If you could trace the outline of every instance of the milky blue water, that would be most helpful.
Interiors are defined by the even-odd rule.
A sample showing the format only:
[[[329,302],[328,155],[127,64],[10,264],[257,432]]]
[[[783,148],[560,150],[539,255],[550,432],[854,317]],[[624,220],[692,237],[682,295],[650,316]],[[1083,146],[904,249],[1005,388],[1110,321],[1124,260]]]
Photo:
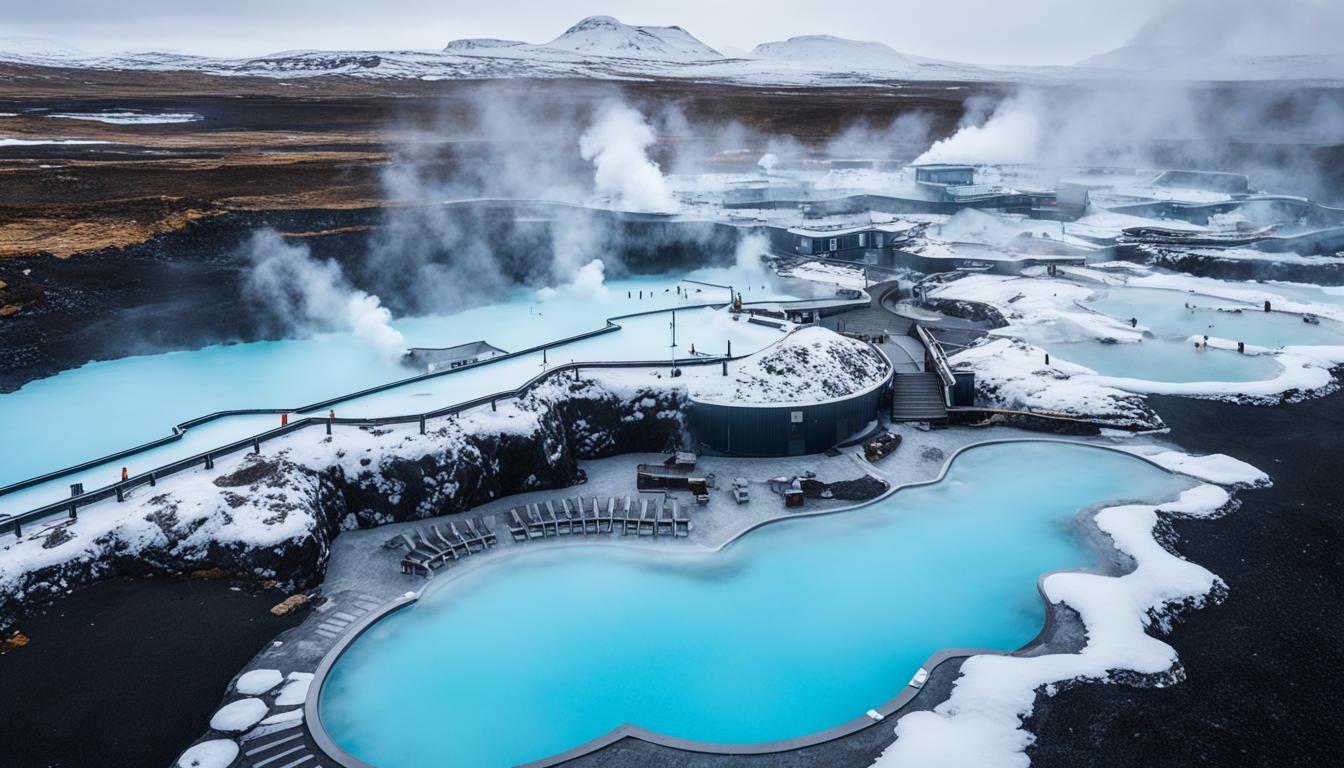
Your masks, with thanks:
[[[1105,344],[1094,341],[1050,343],[1047,347],[1054,356],[1092,369],[1103,375],[1160,382],[1238,382],[1267,380],[1276,376],[1281,369],[1271,356],[1241,354],[1234,351],[1216,349],[1196,350],[1192,342],[1148,338],[1136,343]]]
[[[1319,325],[1305,324],[1300,316],[1278,312],[1265,313],[1260,309],[1246,304],[1173,290],[1138,288],[1114,288],[1102,292],[1086,303],[1092,308],[1121,319],[1133,318],[1157,336],[1185,338],[1192,335],[1217,337],[1259,346],[1274,347],[1293,345],[1344,345],[1344,327],[1324,319]]]
[[[628,721],[668,735],[719,743],[749,743],[807,735],[851,720],[897,695],[930,654],[944,647],[1018,648],[1041,629],[1044,611],[1035,583],[1044,570],[1087,565],[1095,560],[1073,523],[1080,509],[1106,500],[1165,500],[1189,483],[1127,455],[1069,444],[1021,443],[981,447],[960,456],[939,484],[909,489],[860,510],[766,526],[713,555],[651,552],[600,544],[559,547],[522,544],[514,554],[435,585],[419,603],[383,619],[355,641],[334,666],[320,697],[322,722],[347,752],[380,768],[429,765],[504,766],[535,760],[580,745]]]
[[[19,434],[56,433],[64,438],[29,441],[22,452],[7,451],[0,465],[0,486],[167,436],[174,424],[215,411],[243,408],[293,408],[406,377],[419,372],[381,355],[346,332],[287,340],[213,346],[202,349],[96,362],[43,379],[0,397],[0,421]],[[441,316],[401,319],[394,323],[411,346],[447,346],[483,339],[510,352],[600,328],[609,316],[727,299],[727,290],[684,284],[688,291],[679,296],[674,289],[683,276],[636,277],[610,282],[604,298],[561,292],[542,300],[536,291],[519,290],[506,301]],[[419,412],[517,386],[543,369],[538,359],[503,363],[478,373],[441,377],[411,393],[397,389],[343,410],[340,415],[388,415]],[[548,361],[631,359],[669,355],[668,347],[653,342],[670,339],[666,316],[628,321],[629,330],[553,350]],[[236,418],[191,430],[187,438],[129,462],[132,474],[278,426],[278,416]],[[701,351],[722,352],[731,337],[738,355],[775,340],[779,333],[758,327],[722,326],[711,313],[679,312],[679,345],[699,341]],[[69,482],[83,481],[90,491],[114,481],[124,461],[83,476],[66,478],[41,492],[0,497],[0,514],[66,495]],[[738,270],[704,269],[686,276],[701,281],[748,286],[748,278]],[[743,293],[748,301],[792,297],[756,283]]]

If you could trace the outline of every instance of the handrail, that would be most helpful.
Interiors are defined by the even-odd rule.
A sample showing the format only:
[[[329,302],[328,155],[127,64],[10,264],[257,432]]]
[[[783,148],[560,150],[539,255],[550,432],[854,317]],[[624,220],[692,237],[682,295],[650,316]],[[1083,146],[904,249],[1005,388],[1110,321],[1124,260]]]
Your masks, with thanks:
[[[955,378],[942,346],[932,334],[920,324],[915,323],[914,327],[919,339],[925,346],[932,358],[936,369],[945,386],[950,387],[955,386]]]
[[[668,312],[674,309],[687,310],[724,307],[727,302],[710,302],[673,308],[647,310],[608,317],[602,327],[458,367],[418,374],[295,408],[262,408],[228,409],[199,416],[175,425],[173,434],[130,448],[0,487],[0,497],[68,475],[168,444],[181,438],[187,429],[219,419],[236,416],[290,413],[299,414],[331,407],[342,402],[437,377],[457,373],[481,366],[497,363],[616,331],[622,328],[616,321]],[[791,304],[811,300],[801,299],[777,301],[766,300],[747,302],[743,306],[767,304]]]
[[[732,357],[726,355],[655,361],[576,362],[560,364],[535,376],[517,388],[494,393],[422,413],[382,417],[352,418],[309,416],[253,436],[181,459],[118,482],[11,516],[0,519],[0,532],[7,531],[11,525],[19,527],[25,522],[65,511],[73,514],[78,507],[106,499],[143,485],[156,483],[158,479],[247,448],[259,449],[260,444],[310,426],[322,424],[340,424],[360,426],[375,426],[422,421],[454,414],[500,400],[520,397],[552,376],[585,368],[683,367],[712,364],[741,359],[743,355]]]

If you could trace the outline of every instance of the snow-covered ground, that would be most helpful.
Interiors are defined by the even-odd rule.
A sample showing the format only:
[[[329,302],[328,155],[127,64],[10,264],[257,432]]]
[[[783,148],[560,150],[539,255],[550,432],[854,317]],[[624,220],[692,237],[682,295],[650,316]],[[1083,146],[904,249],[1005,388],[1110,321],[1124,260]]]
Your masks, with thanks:
[[[1218,485],[1247,486],[1268,484],[1268,476],[1247,464],[1225,456],[1190,457],[1176,452],[1135,450],[1161,465],[1209,482],[1187,491],[1176,502],[1160,505],[1122,505],[1101,510],[1094,518],[1096,527],[1109,538],[1116,550],[1132,559],[1134,568],[1120,577],[1086,572],[1056,572],[1043,579],[1040,587],[1048,602],[1076,610],[1086,628],[1086,643],[1079,652],[1032,655],[978,655],[964,662],[949,698],[931,710],[906,714],[896,725],[897,740],[875,761],[876,768],[936,765],[951,768],[981,768],[985,766],[1028,766],[1026,749],[1034,740],[1021,721],[1032,713],[1038,689],[1052,696],[1061,686],[1077,681],[1106,681],[1119,674],[1140,677],[1158,685],[1172,684],[1184,677],[1175,649],[1151,633],[1153,626],[1164,628],[1175,610],[1201,606],[1227,589],[1220,578],[1201,566],[1174,555],[1156,539],[1160,515],[1207,518],[1227,508],[1229,493]]]
[[[106,111],[82,113],[68,112],[48,113],[48,117],[54,118],[98,122],[119,125],[137,125],[172,124],[198,121],[204,118],[199,114],[190,112],[145,113],[139,111],[110,110]]]
[[[1344,318],[1344,307],[1282,296],[1261,285],[1161,273],[1128,264],[1120,270],[1070,268],[1064,273],[1073,279],[1049,279],[1034,269],[1029,276],[971,275],[939,287],[931,297],[988,303],[1001,311],[1010,325],[990,332],[1015,341],[993,341],[959,352],[950,359],[953,365],[976,371],[981,393],[1003,404],[1072,413],[1097,413],[1114,416],[1138,406],[1118,393],[1154,393],[1269,402],[1286,395],[1301,397],[1334,391],[1335,383],[1330,369],[1344,363],[1344,348],[1337,328],[1302,323],[1291,315],[1258,313],[1265,299],[1284,312],[1321,317],[1324,324]],[[1224,316],[1229,327],[1253,328],[1257,322],[1298,325],[1301,341],[1268,347],[1246,344],[1243,353],[1237,353],[1238,339],[1217,337],[1217,328],[1188,336],[1179,325],[1168,325],[1167,314],[1183,315],[1189,312]],[[1112,369],[1103,372],[1065,360],[1072,351],[1088,350],[1092,359],[1106,359],[1107,345],[1142,344],[1153,353],[1149,368],[1130,369],[1126,359],[1116,355]],[[1161,375],[1144,372],[1153,366],[1187,364],[1218,363],[1202,370],[1226,371],[1227,378],[1201,381],[1163,371]],[[1086,306],[1106,284],[1107,308],[1117,306],[1134,312],[1136,318],[1124,319]],[[1278,364],[1250,377],[1232,373],[1237,364],[1250,365],[1267,358]],[[1171,308],[1150,306],[1154,288],[1170,295]],[[1170,357],[1164,344],[1179,342],[1192,351],[1181,357]],[[1150,327],[1137,319],[1148,315],[1161,324]],[[1179,301],[1199,308],[1181,310]],[[1048,350],[1057,347],[1061,351],[1047,359]],[[1083,348],[1077,342],[1101,345]]]
[[[590,77],[608,79],[663,77],[793,85],[862,84],[894,80],[956,81],[1044,81],[1108,79],[1161,76],[1174,79],[1217,80],[1302,79],[1333,81],[1344,79],[1344,56],[1281,56],[1202,58],[1137,54],[1123,49],[1070,66],[988,66],[932,59],[901,53],[879,42],[849,40],[825,35],[807,35],[760,44],[748,56],[727,56],[711,48],[680,27],[633,26],[606,16],[586,17],[549,42],[536,44],[504,39],[470,39],[449,41],[442,51],[407,50],[287,51],[261,57],[234,59],[156,52],[89,54],[54,40],[0,36],[0,60],[40,65],[115,69],[190,70],[212,74],[294,78],[336,74],[364,78],[458,79],[512,77]]]

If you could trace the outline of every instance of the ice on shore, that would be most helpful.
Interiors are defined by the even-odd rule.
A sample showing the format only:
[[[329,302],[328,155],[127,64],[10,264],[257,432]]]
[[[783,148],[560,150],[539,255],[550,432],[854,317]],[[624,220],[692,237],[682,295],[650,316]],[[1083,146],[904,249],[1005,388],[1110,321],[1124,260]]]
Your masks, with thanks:
[[[230,703],[218,710],[210,720],[210,729],[227,732],[238,732],[245,731],[266,716],[269,707],[264,701],[258,698],[243,698]]]
[[[274,669],[259,669],[247,672],[240,676],[236,683],[235,688],[238,693],[250,696],[255,696],[263,694],[271,690],[282,681],[283,677],[279,671]]]
[[[182,754],[176,764],[180,768],[228,768],[238,756],[239,746],[232,739],[215,739],[201,742],[191,747]]]

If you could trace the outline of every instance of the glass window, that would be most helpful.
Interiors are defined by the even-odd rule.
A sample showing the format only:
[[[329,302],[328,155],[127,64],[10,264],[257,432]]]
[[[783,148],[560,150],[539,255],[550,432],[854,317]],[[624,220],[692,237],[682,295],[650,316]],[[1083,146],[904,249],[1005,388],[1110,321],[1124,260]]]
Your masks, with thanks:
[[[829,243],[829,250],[833,252],[838,249],[838,242],[837,238],[830,238]]]

